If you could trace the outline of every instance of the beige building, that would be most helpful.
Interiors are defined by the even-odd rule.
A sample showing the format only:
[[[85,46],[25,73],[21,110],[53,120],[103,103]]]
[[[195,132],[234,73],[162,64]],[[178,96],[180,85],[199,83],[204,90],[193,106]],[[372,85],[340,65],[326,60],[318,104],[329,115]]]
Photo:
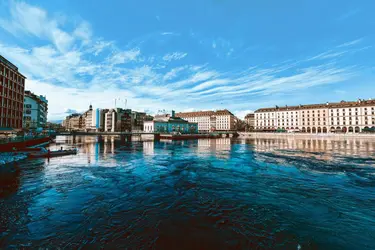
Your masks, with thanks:
[[[62,125],[66,130],[71,131],[77,131],[81,129],[81,124],[82,116],[79,114],[74,114],[67,116],[65,120],[63,121]]]
[[[253,113],[249,113],[251,114],[247,114],[245,117],[245,123],[247,124],[247,128],[251,131],[254,130],[255,126],[255,114]]]
[[[231,131],[235,130],[235,117],[230,111],[226,110],[208,111],[188,112],[180,113],[176,113],[176,116],[184,119],[190,122],[194,123],[198,123],[198,132],[223,131]]]
[[[365,129],[375,127],[375,100],[360,100],[350,102],[342,101],[338,103],[315,104],[309,105],[290,106],[270,108],[262,108],[255,111],[255,130],[268,131],[284,130],[311,133],[328,133],[332,132],[349,133],[358,133]]]

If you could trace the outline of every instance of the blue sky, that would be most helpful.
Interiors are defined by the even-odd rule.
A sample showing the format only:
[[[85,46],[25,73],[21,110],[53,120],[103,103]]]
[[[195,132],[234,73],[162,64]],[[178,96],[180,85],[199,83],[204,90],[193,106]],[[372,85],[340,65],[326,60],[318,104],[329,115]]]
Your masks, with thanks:
[[[91,102],[95,108],[112,108],[117,97],[117,106],[124,107],[126,102],[128,108],[153,113],[163,109],[181,111],[220,109],[227,108],[240,117],[258,108],[277,105],[292,105],[375,97],[375,33],[374,0],[353,1],[346,0],[314,1],[287,0],[283,1],[218,0],[161,1],[115,1],[68,0],[64,1],[0,1],[0,53],[17,65],[22,73],[28,77],[26,88],[38,94],[46,95],[49,100],[49,120],[61,119],[73,111],[85,111]]]

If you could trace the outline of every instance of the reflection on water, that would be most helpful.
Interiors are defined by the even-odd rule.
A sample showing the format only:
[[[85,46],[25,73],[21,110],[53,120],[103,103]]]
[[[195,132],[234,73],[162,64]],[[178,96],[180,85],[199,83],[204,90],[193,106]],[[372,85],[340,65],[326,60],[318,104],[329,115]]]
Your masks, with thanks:
[[[269,155],[276,159],[280,162],[288,157],[295,159],[310,158],[310,159],[321,160],[328,162],[340,163],[344,164],[353,163],[365,166],[375,166],[375,140],[361,139],[329,140],[331,139],[295,139],[291,138],[289,139],[248,139],[243,141],[243,143],[249,143],[254,145],[254,150],[257,152],[272,153],[267,155]]]
[[[251,139],[243,140],[247,143],[254,144],[257,151],[284,150],[301,150],[307,152],[325,152],[333,154],[352,155],[364,156],[365,157],[369,156],[373,156],[375,152],[375,140],[363,139],[354,139],[352,138],[343,140],[321,139],[300,139],[296,138],[282,139],[261,139]]]
[[[137,141],[129,142],[117,137],[69,137],[59,137],[52,149],[62,147],[66,148],[78,146],[78,155],[21,162],[18,170],[13,168],[1,173],[0,220],[0,247],[35,248],[83,248],[176,249],[299,249],[375,249],[375,243],[375,193],[374,142],[365,140],[318,140],[260,139],[234,140],[227,138],[186,141]]]

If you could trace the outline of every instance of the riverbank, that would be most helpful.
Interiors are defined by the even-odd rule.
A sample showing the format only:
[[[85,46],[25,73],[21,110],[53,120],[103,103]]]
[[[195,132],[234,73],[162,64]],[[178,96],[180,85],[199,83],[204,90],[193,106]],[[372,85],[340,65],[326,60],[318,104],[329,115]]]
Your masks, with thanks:
[[[365,139],[370,139],[375,140],[375,134],[337,134],[331,133],[323,134],[319,134],[297,133],[272,133],[252,132],[239,132],[239,138],[273,138],[277,139],[284,138],[289,138],[310,139],[319,139],[319,138],[323,139],[327,138],[332,139],[354,139],[358,138]]]

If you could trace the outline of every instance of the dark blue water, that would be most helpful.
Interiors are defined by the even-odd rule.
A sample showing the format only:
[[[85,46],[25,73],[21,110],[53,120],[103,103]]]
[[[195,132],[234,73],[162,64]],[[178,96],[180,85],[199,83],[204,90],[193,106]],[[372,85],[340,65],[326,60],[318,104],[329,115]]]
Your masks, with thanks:
[[[228,139],[170,142],[123,142],[107,138],[99,142],[93,137],[75,139],[80,151],[78,155],[52,159],[48,161],[43,159],[28,161],[2,168],[0,174],[0,248],[31,248],[70,249],[74,248],[167,249],[375,249],[375,141],[279,140],[234,140]],[[71,138],[65,141],[61,137],[56,147],[73,145]]]

